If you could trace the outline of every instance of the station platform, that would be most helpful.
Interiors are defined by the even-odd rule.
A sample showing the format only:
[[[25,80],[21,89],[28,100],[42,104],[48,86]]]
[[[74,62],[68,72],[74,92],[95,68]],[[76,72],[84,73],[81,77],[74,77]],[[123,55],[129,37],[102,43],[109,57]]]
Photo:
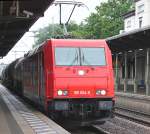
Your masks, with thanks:
[[[70,134],[70,133],[60,126],[40,112],[36,110],[30,106],[28,106],[22,102],[15,96],[10,93],[4,86],[0,85],[0,134]]]
[[[130,93],[119,92],[115,92],[115,106],[117,107],[121,107],[126,109],[130,109],[134,111],[139,111],[137,112],[143,113],[149,115],[150,115],[150,96],[143,95]]]

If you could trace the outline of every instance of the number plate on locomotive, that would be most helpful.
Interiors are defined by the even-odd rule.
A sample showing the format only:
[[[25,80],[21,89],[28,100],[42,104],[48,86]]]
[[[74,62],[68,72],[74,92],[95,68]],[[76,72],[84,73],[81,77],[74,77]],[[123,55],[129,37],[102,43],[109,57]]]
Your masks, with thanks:
[[[89,90],[75,90],[74,93],[76,95],[90,95],[91,93],[91,91]]]

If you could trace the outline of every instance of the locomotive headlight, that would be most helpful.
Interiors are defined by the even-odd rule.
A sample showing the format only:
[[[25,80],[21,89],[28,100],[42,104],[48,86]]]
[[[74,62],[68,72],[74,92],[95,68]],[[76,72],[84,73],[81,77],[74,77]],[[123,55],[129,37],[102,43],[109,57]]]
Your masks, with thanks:
[[[57,92],[58,96],[67,96],[68,95],[68,91],[66,90],[61,90],[60,88]]]
[[[106,95],[106,90],[101,90],[101,95]]]
[[[63,93],[64,96],[67,96],[68,95],[68,91],[66,90],[64,90]]]
[[[85,71],[83,70],[79,70],[78,73],[78,75],[83,76],[85,73]]]
[[[98,89],[100,90],[96,90],[96,95],[106,95],[106,90],[102,89]]]
[[[62,90],[58,90],[57,93],[59,96],[63,95],[63,91]]]
[[[101,95],[101,90],[97,90],[96,93],[96,95]]]

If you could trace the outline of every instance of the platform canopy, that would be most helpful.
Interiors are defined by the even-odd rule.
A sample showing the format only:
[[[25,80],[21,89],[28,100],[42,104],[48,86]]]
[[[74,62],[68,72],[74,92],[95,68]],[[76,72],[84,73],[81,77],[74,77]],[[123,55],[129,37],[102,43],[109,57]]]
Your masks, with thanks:
[[[150,27],[146,27],[142,28],[128,32],[123,33],[106,39],[107,42],[109,46],[112,51],[112,52],[116,53],[125,51],[129,51],[133,50],[140,49],[150,48]]]
[[[17,42],[23,35],[23,34],[29,30],[29,29],[38,18],[43,16],[44,15],[44,11],[49,7],[54,0],[0,0],[0,57],[1,57],[5,56],[8,52]]]

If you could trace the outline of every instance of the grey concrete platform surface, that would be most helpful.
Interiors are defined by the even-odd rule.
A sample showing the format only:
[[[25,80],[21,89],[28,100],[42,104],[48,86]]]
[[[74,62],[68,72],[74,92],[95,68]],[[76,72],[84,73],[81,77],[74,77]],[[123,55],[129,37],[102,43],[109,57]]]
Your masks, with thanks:
[[[5,88],[4,86],[0,85],[0,134],[70,134],[70,133],[60,126],[40,112],[25,104],[20,101]]]
[[[126,93],[120,92],[116,92],[115,94],[116,106],[123,107],[121,108],[126,108],[140,112],[150,115],[150,96],[136,94]]]

